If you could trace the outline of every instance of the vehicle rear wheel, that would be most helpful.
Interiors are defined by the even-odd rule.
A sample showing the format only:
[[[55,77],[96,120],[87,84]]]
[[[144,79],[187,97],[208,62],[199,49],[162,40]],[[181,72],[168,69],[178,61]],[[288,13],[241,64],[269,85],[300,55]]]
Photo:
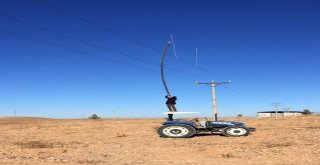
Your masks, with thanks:
[[[185,138],[192,137],[196,132],[195,128],[192,127],[187,125],[180,125],[176,124],[178,125],[165,125],[158,128],[157,132],[161,137],[170,138]]]
[[[234,136],[232,137],[247,136],[250,132],[251,131],[247,128],[245,127],[241,127],[235,126],[233,127],[227,127],[222,130],[222,134],[226,136]]]

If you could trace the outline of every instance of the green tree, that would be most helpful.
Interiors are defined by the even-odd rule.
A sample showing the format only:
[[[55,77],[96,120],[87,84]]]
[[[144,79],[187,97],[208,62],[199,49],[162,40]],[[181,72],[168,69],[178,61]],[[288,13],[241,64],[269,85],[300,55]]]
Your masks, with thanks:
[[[243,117],[243,115],[242,114],[238,114],[237,117]]]
[[[305,115],[310,115],[312,112],[308,109],[304,109],[302,113]]]
[[[93,119],[93,120],[102,118],[100,117],[96,114],[94,114],[90,116],[89,119]]]

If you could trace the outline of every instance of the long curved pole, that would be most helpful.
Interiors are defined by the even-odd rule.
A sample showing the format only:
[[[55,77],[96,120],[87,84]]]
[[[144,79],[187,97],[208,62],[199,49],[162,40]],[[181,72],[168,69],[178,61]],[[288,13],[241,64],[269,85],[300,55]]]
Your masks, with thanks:
[[[167,86],[166,83],[164,76],[164,62],[166,54],[168,48],[172,42],[170,41],[168,41],[166,46],[164,50],[162,55],[160,67],[161,69],[161,76],[162,82],[166,91],[167,94],[170,95],[171,95]]]

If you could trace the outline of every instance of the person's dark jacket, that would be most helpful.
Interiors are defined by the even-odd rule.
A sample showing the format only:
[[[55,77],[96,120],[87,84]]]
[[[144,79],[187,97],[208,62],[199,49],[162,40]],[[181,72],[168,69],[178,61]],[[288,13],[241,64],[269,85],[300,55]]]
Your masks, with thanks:
[[[176,104],[177,97],[176,96],[168,97],[170,96],[165,96],[167,99],[166,104]]]

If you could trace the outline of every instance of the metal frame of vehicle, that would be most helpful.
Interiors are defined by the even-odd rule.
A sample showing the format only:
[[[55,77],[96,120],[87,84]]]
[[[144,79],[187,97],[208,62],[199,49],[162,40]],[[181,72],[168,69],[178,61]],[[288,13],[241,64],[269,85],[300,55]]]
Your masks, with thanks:
[[[161,137],[172,138],[185,138],[194,136],[196,134],[204,133],[221,134],[225,136],[234,136],[232,137],[246,136],[255,131],[257,129],[250,127],[246,127],[245,123],[240,122],[228,121],[222,121],[224,120],[217,121],[213,121],[209,120],[205,122],[205,125],[199,126],[197,126],[194,122],[190,121],[182,120],[171,120],[173,121],[168,121],[164,122],[162,126],[158,128],[157,132]]]

